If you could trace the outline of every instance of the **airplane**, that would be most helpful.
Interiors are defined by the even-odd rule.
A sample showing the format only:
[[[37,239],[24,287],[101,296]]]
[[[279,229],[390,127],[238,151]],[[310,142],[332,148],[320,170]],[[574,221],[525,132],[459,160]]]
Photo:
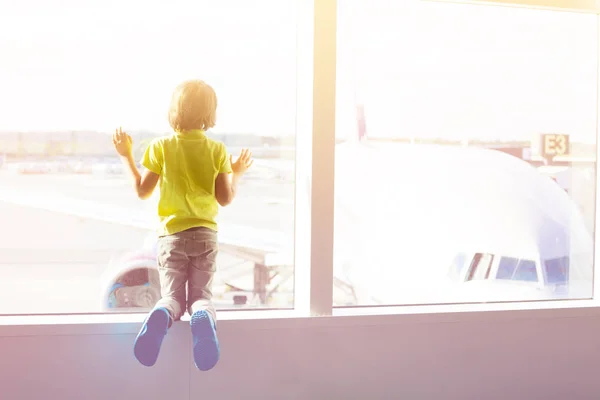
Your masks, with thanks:
[[[593,239],[576,204],[560,186],[525,161],[498,151],[483,148],[389,143],[343,143],[336,151],[336,195],[335,203],[337,276],[351,282],[362,304],[411,304],[554,299],[591,297],[593,269]],[[344,198],[341,194],[350,194],[352,199]]]
[[[523,160],[491,149],[421,144],[385,143],[368,140],[363,113],[359,112],[357,136],[336,145],[335,253],[334,268],[334,305],[398,304],[527,300],[591,297],[593,262],[593,240],[575,203],[554,181]],[[42,196],[3,190],[0,200],[148,230],[147,240],[140,248],[120,259],[110,263],[103,277],[99,304],[104,311],[149,308],[160,298],[156,268],[156,240],[153,217],[142,211],[68,198],[46,193]],[[249,298],[258,305],[291,304],[293,293],[293,240],[280,233],[233,225],[222,225],[219,238],[221,250],[254,264],[253,288],[226,283],[229,305],[245,306]]]
[[[576,203],[584,217],[589,231],[593,234],[595,230],[595,204],[596,176],[595,165],[585,161],[585,163],[575,164],[571,166],[542,166],[538,167],[538,171],[554,180],[561,188],[567,192]]]

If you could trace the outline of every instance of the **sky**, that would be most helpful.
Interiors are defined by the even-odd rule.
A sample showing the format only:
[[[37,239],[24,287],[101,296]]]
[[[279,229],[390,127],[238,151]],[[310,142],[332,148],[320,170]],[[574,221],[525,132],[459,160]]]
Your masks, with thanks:
[[[0,0],[0,130],[60,130],[91,129],[109,132],[120,125],[129,130],[168,131],[166,114],[172,90],[180,81],[190,78],[204,79],[214,87],[220,100],[216,131],[274,135],[295,133],[296,121],[297,53],[295,0],[248,0],[92,1],[56,0],[52,2]],[[364,103],[370,137],[421,137],[526,140],[539,133],[569,133],[574,141],[593,142],[596,134],[597,88],[598,18],[594,15],[507,7],[448,4],[413,0],[339,0],[337,133],[340,137],[356,134],[354,107],[356,100]]]

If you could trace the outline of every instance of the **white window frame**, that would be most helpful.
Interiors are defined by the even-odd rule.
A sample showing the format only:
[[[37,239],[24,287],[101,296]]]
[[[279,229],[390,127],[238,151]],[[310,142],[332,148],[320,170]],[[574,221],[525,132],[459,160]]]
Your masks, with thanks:
[[[600,1],[596,0],[419,0],[422,1],[436,2],[457,3],[479,5],[508,6],[513,6],[540,9],[551,9],[559,11],[571,11],[600,14]]]
[[[493,304],[462,304],[407,306],[358,307],[332,308],[333,278],[335,130],[336,78],[337,0],[296,0],[298,14],[301,20],[298,29],[299,51],[306,46],[307,41],[312,41],[314,45],[312,56],[304,53],[299,55],[297,141],[297,185],[303,185],[310,176],[310,199],[296,187],[295,300],[295,308],[288,312],[264,310],[225,311],[219,313],[219,320],[253,319],[258,320],[297,317],[399,314],[440,314],[468,311],[498,311],[598,307],[598,300],[577,300],[546,302],[517,302]],[[61,334],[67,324],[69,334],[80,332],[89,333],[91,327],[97,332],[113,333],[134,332],[146,314],[110,314],[32,315],[0,316],[0,329],[4,336],[34,334],[41,329],[46,333]],[[517,6],[532,8],[548,8],[600,14],[600,0],[497,0],[493,1],[475,0],[402,0]],[[600,100],[597,104],[597,136],[600,123]],[[599,283],[599,275],[594,273],[594,290]],[[595,251],[595,265],[600,265],[600,256]],[[307,211],[311,214],[310,220],[301,222]],[[596,196],[596,210],[600,209],[599,196]],[[598,217],[600,213],[596,212],[596,227],[600,226]],[[314,68],[309,72],[306,66],[311,64]],[[598,241],[598,234],[596,229],[595,246]],[[312,129],[312,135],[307,135],[308,129]],[[598,79],[600,94],[600,69]],[[600,155],[597,145],[597,160]],[[600,48],[600,31],[598,36]]]
[[[595,229],[594,240],[594,268],[593,295],[592,299],[551,301],[545,301],[494,303],[427,305],[418,306],[408,305],[384,305],[376,307],[341,307],[332,309],[332,315],[338,316],[409,314],[439,314],[459,312],[488,311],[502,311],[521,310],[585,308],[600,306],[600,300],[595,297],[596,288],[600,288],[600,274],[596,274],[596,266],[600,264],[600,253],[597,249],[598,237],[598,229]],[[598,26],[600,27],[600,0],[411,0],[426,2],[440,2],[460,4],[469,4],[473,6],[496,6],[517,7],[588,13],[595,14],[598,19]],[[597,98],[596,137],[598,142],[600,127],[600,28],[597,34],[598,38],[596,63],[598,68],[597,79]],[[599,221],[600,199],[597,184],[595,203],[596,203],[595,226],[600,227]],[[600,160],[600,147],[597,143],[596,150],[596,160]],[[319,38],[315,38],[316,43]],[[320,235],[324,235],[323,230]],[[315,268],[314,264],[311,268]]]
[[[337,0],[314,0],[314,73],[313,96],[312,164],[311,205],[311,246],[310,281],[310,315],[315,316],[332,315],[333,290],[334,214],[335,140],[336,96],[336,53],[337,31]]]

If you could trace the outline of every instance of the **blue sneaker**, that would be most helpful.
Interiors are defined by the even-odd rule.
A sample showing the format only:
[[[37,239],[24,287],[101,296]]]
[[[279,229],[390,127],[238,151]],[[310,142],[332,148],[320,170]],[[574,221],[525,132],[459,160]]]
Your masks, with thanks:
[[[193,354],[194,362],[197,368],[202,371],[207,371],[213,368],[219,360],[220,356],[220,352],[219,345],[216,333],[215,323],[209,313],[204,310],[193,312],[190,323],[193,339]]]
[[[170,321],[170,316],[168,311],[164,308],[155,308],[148,316],[134,342],[134,354],[137,360],[144,366],[152,366],[156,363],[160,350],[163,339],[167,332]]]

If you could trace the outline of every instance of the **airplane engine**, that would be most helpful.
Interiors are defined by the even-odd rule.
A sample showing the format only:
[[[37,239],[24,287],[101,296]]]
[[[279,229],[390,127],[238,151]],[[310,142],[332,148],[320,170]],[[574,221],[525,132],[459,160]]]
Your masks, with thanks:
[[[101,309],[107,311],[115,310],[122,311],[129,309],[137,311],[151,309],[160,298],[160,286],[156,258],[156,242],[152,240],[154,235],[150,234],[144,246],[138,251],[130,253],[124,257],[111,263],[102,278]]]

